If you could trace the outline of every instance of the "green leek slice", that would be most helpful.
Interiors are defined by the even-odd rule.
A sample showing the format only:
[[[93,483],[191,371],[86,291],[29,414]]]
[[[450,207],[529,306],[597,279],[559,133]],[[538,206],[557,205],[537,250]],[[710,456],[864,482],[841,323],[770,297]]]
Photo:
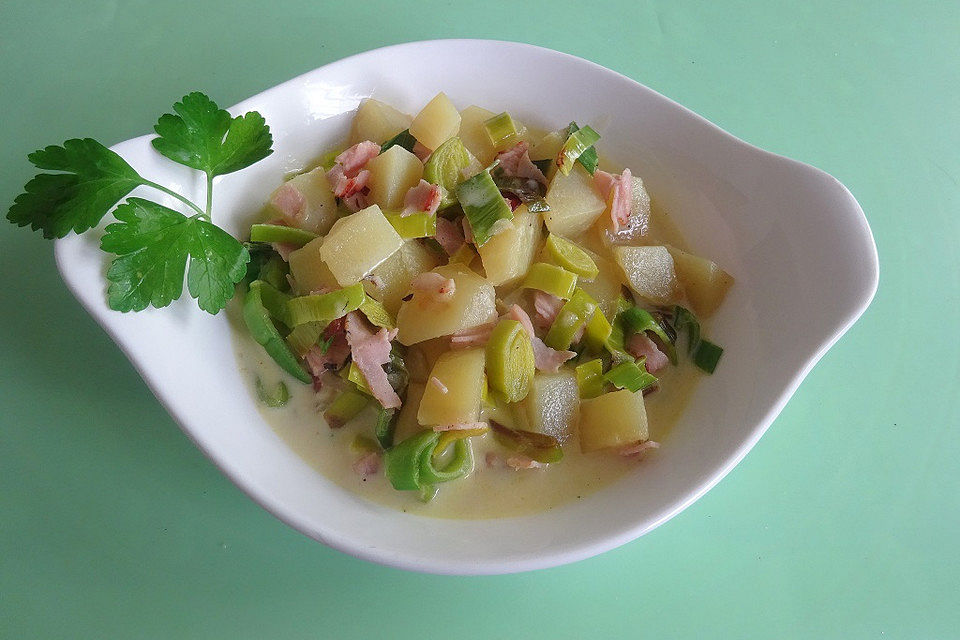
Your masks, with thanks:
[[[555,349],[562,350],[568,349],[572,343],[575,336],[587,323],[598,309],[597,303],[581,289],[577,288],[558,313],[544,340],[547,345]]]
[[[435,213],[421,212],[416,212],[405,216],[399,213],[384,212],[385,216],[401,238],[408,239],[431,237],[436,235],[437,220]]]
[[[251,285],[243,304],[243,315],[245,323],[255,341],[260,344],[276,363],[283,369],[304,383],[310,383],[313,379],[303,368],[294,354],[289,348],[274,325],[269,313],[262,303],[261,290],[262,282],[254,281]]]
[[[490,420],[490,425],[494,435],[499,443],[535,461],[548,464],[559,462],[563,457],[563,450],[556,438],[546,434],[522,430],[511,429],[495,421]]]
[[[496,148],[502,148],[518,135],[518,129],[508,112],[503,112],[490,118],[483,123],[483,128],[492,144]]]
[[[370,399],[369,397],[353,389],[347,389],[339,394],[330,404],[325,410],[323,415],[325,420],[331,428],[337,428],[341,427],[358,415],[367,405]]]
[[[484,170],[456,186],[456,194],[471,228],[476,245],[481,246],[487,242],[493,233],[493,229],[498,221],[512,219],[512,211],[493,180],[489,170]]]
[[[535,361],[533,347],[529,336],[520,322],[510,319],[503,319],[495,327],[486,346],[486,368],[489,386],[504,397],[507,402],[519,402],[527,396],[532,385],[535,372]]]
[[[250,234],[250,240],[253,242],[282,243],[302,246],[309,242],[317,237],[317,235],[309,231],[290,226],[270,224],[252,224]]]
[[[408,129],[405,129],[397,134],[382,145],[380,153],[383,153],[391,147],[396,145],[402,147],[408,151],[412,152],[416,143],[416,139],[410,133]]]
[[[588,399],[596,397],[600,395],[604,392],[605,381],[603,371],[603,363],[601,359],[597,358],[581,364],[575,368],[579,391],[581,399]]]
[[[657,378],[646,371],[644,364],[646,358],[641,358],[639,362],[623,362],[613,368],[605,374],[604,380],[621,389],[627,389],[632,392],[636,392],[651,386],[657,383]]]
[[[588,153],[588,150],[592,150],[593,146],[600,138],[599,134],[589,126],[579,128],[574,122],[569,125],[569,135],[561,150],[557,160],[558,168],[564,175],[568,175],[577,161],[585,154],[588,155],[581,163],[592,175],[596,169],[597,161],[596,152]]]
[[[574,243],[560,236],[550,233],[545,244],[545,249],[550,258],[559,266],[571,272],[588,281],[593,280],[599,273],[598,267],[589,254]]]
[[[321,322],[328,323],[357,309],[363,304],[366,296],[364,289],[361,283],[356,284],[325,294],[301,296],[290,299],[287,304],[290,322],[289,326],[294,326],[308,322]]]
[[[563,299],[569,300],[573,294],[577,284],[577,275],[558,266],[540,262],[531,265],[521,286],[525,288],[537,289]]]
[[[444,142],[435,150],[431,154],[424,165],[423,180],[440,186],[443,192],[439,210],[445,209],[457,203],[456,189],[461,177],[461,172],[469,166],[474,159],[459,137],[454,136]]]

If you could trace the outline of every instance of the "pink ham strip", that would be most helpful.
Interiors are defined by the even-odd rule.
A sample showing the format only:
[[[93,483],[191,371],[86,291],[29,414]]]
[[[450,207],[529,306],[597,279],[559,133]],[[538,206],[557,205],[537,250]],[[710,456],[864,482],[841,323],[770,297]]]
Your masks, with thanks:
[[[546,464],[535,461],[525,456],[519,455],[514,455],[506,458],[506,464],[515,470],[521,470],[542,468],[547,466]]]
[[[634,333],[627,341],[625,346],[627,351],[636,358],[646,357],[645,363],[645,367],[649,373],[655,374],[661,370],[669,364],[669,359],[645,333]]]
[[[606,200],[618,177],[604,171],[597,169],[593,175],[594,185],[602,198]]]
[[[462,349],[484,346],[489,340],[491,334],[497,323],[493,322],[466,329],[461,330],[451,335],[450,340],[450,346],[451,350]]]
[[[341,166],[344,173],[347,177],[354,177],[366,164],[370,160],[379,155],[381,148],[378,144],[368,140],[356,144],[340,153],[335,159],[335,163]]]
[[[547,179],[539,168],[530,160],[529,153],[529,144],[525,141],[520,141],[515,146],[508,150],[499,153],[496,158],[500,161],[500,165],[507,175],[535,181],[543,185],[547,185]]]
[[[434,426],[432,431],[439,432],[465,430],[484,428],[490,426],[485,422],[480,421],[478,422],[456,423],[455,424]]]
[[[353,471],[364,478],[375,475],[380,470],[380,455],[375,452],[368,452],[355,461],[352,466]]]
[[[401,213],[401,217],[408,216],[415,213],[424,212],[431,214],[435,214],[442,200],[442,194],[439,186],[421,179],[419,183],[415,186],[410,188],[407,192],[404,199],[404,208]]]
[[[530,337],[534,353],[536,369],[547,372],[557,372],[563,363],[577,355],[574,351],[559,351],[547,346],[540,338],[535,335],[534,328],[528,314],[518,305],[514,304],[510,308],[507,315],[521,323]]]
[[[365,208],[369,205],[368,198],[366,191],[362,191],[343,198],[342,203],[352,212],[356,212]]]
[[[306,201],[303,195],[296,186],[286,183],[277,189],[271,197],[270,204],[283,216],[284,224],[296,223],[302,215],[306,205]]]
[[[450,256],[454,255],[464,244],[464,238],[459,225],[446,218],[437,217],[437,229],[435,239]]]
[[[428,271],[418,274],[411,282],[410,289],[426,296],[437,302],[449,302],[455,293],[456,289],[455,281],[451,278],[447,278],[440,274],[432,271]]]
[[[426,162],[432,151],[418,141],[416,141],[412,151],[418,158],[422,162]]]
[[[391,341],[396,335],[397,330],[380,329],[374,334],[364,318],[357,312],[351,312],[346,317],[346,338],[350,348],[353,360],[363,375],[373,396],[387,409],[397,408],[401,407],[401,400],[392,387],[382,366],[390,361]]]
[[[651,449],[657,449],[661,446],[657,442],[650,440],[645,441],[622,447],[618,452],[622,456],[638,456],[644,452]]]
[[[339,165],[335,165],[327,174],[328,181],[331,183],[334,194],[339,198],[344,199],[360,192],[367,186],[370,176],[370,172],[365,169],[359,171],[353,176],[348,176]]]
[[[601,170],[594,171],[594,185],[605,200],[613,193],[613,199],[611,205],[611,217],[614,231],[618,231],[621,226],[629,223],[632,205],[632,175],[629,168],[625,168],[620,176],[616,176]]]
[[[549,328],[553,324],[565,301],[558,297],[540,290],[534,290],[534,309],[535,313],[534,320],[537,325],[541,328]]]
[[[314,378],[320,378],[325,372],[342,368],[350,354],[350,348],[343,334],[336,334],[325,354],[319,346],[313,346],[304,356],[307,366]]]

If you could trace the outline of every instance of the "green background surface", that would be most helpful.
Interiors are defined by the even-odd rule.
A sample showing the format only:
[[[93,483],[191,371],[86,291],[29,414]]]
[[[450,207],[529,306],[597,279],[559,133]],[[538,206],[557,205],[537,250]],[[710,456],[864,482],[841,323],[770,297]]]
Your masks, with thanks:
[[[455,578],[411,574],[358,561],[313,542],[277,521],[237,490],[179,431],[110,340],[73,300],[56,274],[51,245],[24,230],[0,224],[0,508],[0,636],[7,638],[405,638],[436,637],[947,638],[960,636],[960,487],[958,431],[960,271],[960,6],[954,2],[641,2],[597,3],[441,2],[395,3],[115,1],[37,2],[1,1],[0,200],[10,203],[31,174],[26,153],[69,137],[91,136],[110,144],[141,134],[185,92],[201,88],[226,105],[327,62],[382,45],[437,37],[486,37],[530,42],[588,58],[645,83],[752,143],[823,168],[847,184],[864,208],[878,243],[882,278],[876,299],[861,321],[824,357],[753,452],[708,495],[666,525],[618,550],[570,566],[509,577]]]

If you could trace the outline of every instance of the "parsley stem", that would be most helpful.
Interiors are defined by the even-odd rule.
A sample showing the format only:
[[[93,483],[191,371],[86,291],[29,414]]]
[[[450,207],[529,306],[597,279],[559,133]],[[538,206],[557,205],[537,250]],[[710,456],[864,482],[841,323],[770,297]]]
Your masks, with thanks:
[[[180,194],[175,192],[170,189],[159,184],[148,180],[144,180],[143,184],[158,190],[182,202],[194,210],[201,215],[206,215],[204,211],[191,201]]]
[[[213,177],[210,173],[206,173],[206,215],[208,220],[210,219],[212,207]]]

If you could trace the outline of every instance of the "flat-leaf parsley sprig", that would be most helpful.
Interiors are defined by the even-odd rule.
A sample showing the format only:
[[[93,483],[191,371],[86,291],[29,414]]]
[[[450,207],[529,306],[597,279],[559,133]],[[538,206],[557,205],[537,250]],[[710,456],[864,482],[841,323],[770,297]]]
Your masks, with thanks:
[[[49,146],[27,156],[38,169],[55,173],[40,173],[28,182],[7,213],[8,221],[41,232],[45,238],[63,238],[72,231],[80,234],[98,225],[107,212],[139,186],[154,188],[178,200],[195,213],[189,216],[144,198],[131,197],[117,207],[101,241],[102,250],[116,255],[107,272],[109,283],[107,295],[110,308],[119,311],[138,311],[150,306],[161,308],[181,297],[185,273],[189,292],[203,310],[213,314],[223,309],[244,276],[250,256],[246,247],[211,221],[213,178],[245,168],[272,154],[272,135],[262,115],[254,111],[234,118],[204,94],[193,91],[173,106],[174,113],[161,116],[154,128],[158,136],[152,142],[154,148],[168,159],[206,173],[206,200],[204,209],[177,192],[142,177],[116,153],[93,139],[71,139],[58,146]]]

